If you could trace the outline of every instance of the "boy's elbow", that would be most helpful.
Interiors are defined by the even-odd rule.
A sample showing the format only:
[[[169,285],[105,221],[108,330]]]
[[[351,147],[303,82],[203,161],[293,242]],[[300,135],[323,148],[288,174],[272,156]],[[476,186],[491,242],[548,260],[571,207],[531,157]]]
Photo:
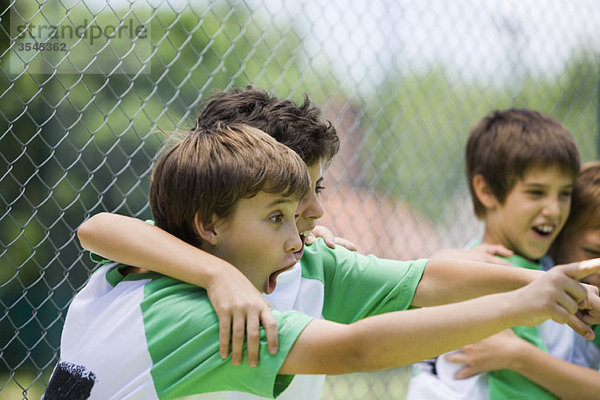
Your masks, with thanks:
[[[84,249],[88,249],[87,245],[88,241],[88,238],[90,234],[90,230],[88,226],[89,219],[85,221],[77,228],[76,234],[80,244]]]
[[[92,250],[92,245],[94,238],[99,226],[105,218],[109,213],[103,212],[91,217],[82,223],[78,228],[76,233],[81,246],[87,250]]]

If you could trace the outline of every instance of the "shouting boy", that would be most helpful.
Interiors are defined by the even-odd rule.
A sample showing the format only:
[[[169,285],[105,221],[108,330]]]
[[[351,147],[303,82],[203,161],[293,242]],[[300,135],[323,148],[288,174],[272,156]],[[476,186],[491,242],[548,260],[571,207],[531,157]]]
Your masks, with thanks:
[[[571,194],[580,163],[579,154],[572,134],[559,122],[536,111],[511,109],[494,112],[482,119],[471,132],[466,146],[466,170],[469,187],[476,216],[484,222],[484,234],[479,243],[484,246],[502,246],[513,253],[504,260],[516,267],[537,270],[546,269],[551,261],[545,255],[567,220],[571,202]],[[452,379],[460,366],[449,364],[443,356],[434,361],[435,367],[426,362],[418,365],[410,384],[409,398],[420,399],[426,397],[445,399],[552,399],[557,398],[544,389],[518,373],[507,369],[494,371],[465,380]],[[517,327],[513,329],[517,336],[558,357],[567,360],[572,349],[572,333],[563,326],[550,321],[539,327]]]
[[[461,351],[446,355],[445,360],[466,366],[455,377],[460,378],[467,378],[478,373],[502,369],[515,370],[564,400],[596,400],[600,391],[600,374],[598,370],[600,366],[600,325],[595,325],[596,337],[594,342],[586,341],[578,335],[574,335],[575,342],[569,346],[572,350],[568,360],[556,358],[515,335],[511,330],[507,330],[471,345],[464,347]],[[549,252],[555,262],[562,264],[594,258],[600,256],[600,162],[591,162],[582,166],[575,183],[572,194],[571,209],[568,220],[553,244]],[[568,338],[565,343],[570,344]]]

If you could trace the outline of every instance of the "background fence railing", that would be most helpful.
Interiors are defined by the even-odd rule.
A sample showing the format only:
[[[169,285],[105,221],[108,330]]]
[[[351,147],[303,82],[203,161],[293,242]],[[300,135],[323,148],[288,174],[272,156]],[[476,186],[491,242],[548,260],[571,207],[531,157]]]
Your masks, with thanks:
[[[111,211],[147,219],[150,215],[147,203],[148,173],[162,136],[155,132],[189,127],[200,101],[218,90],[253,84],[285,98],[300,100],[306,92],[336,126],[343,140],[340,154],[327,173],[325,199],[328,212],[322,223],[357,243],[362,251],[389,257],[412,258],[425,256],[442,247],[462,244],[481,233],[472,213],[463,175],[463,149],[470,126],[491,110],[513,107],[535,108],[562,121],[573,132],[585,161],[599,158],[600,7],[595,0],[425,1],[348,0],[287,2],[282,0],[210,1],[161,0],[135,1],[65,0],[3,1],[0,10],[0,348],[0,398],[39,398],[58,356],[61,329],[69,302],[95,268],[78,244],[75,232],[80,222],[99,211]],[[390,373],[329,379],[324,398],[402,397],[406,369]]]

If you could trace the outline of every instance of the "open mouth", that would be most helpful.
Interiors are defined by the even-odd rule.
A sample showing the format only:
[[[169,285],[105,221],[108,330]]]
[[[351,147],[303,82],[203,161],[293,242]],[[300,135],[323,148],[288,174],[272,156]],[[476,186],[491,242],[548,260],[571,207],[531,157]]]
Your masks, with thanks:
[[[533,231],[538,235],[542,237],[547,238],[551,237],[555,229],[554,225],[548,224],[543,224],[541,225],[537,225],[532,228]]]
[[[287,267],[286,267],[276,271],[270,275],[265,285],[264,293],[271,294],[275,289],[277,282],[277,277],[282,273],[286,271],[292,269],[295,263]],[[309,230],[299,234],[302,244],[302,248],[298,251],[293,253],[296,262],[300,260],[304,252],[305,242],[306,238],[311,231]]]
[[[288,267],[286,267],[276,271],[270,275],[265,285],[264,292],[266,294],[271,294],[275,290],[277,283],[277,277],[282,273],[291,269],[292,269],[295,264],[293,264]]]

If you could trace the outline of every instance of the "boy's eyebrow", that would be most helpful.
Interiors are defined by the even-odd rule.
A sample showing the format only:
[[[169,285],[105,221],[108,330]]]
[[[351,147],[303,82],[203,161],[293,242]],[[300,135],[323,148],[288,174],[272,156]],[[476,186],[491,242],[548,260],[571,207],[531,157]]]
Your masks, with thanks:
[[[524,182],[523,185],[525,186],[542,187],[547,186],[549,185],[544,183],[530,182]],[[570,183],[565,185],[561,186],[564,188],[572,188],[574,187],[574,183]]]
[[[268,208],[284,203],[291,203],[294,201],[290,198],[283,198],[283,197],[275,200],[268,204],[267,207]]]

